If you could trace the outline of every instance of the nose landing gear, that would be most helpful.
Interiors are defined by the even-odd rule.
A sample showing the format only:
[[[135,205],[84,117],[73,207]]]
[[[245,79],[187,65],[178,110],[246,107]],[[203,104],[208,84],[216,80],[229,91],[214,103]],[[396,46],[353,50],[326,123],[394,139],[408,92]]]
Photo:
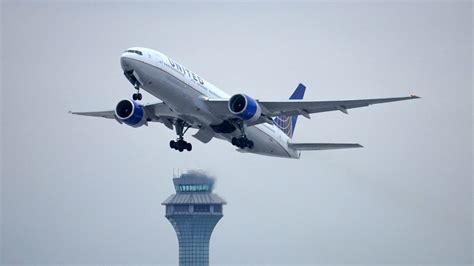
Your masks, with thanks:
[[[142,94],[139,92],[140,88],[140,83],[137,79],[134,74],[134,70],[130,70],[128,71],[124,71],[124,74],[129,81],[134,87],[137,91],[137,93],[135,93],[132,95],[132,99],[135,100],[142,100]]]
[[[135,93],[132,95],[132,99],[135,100],[142,100],[142,94],[140,92],[140,87],[139,83],[135,83],[134,86],[134,87],[137,91],[137,93]]]

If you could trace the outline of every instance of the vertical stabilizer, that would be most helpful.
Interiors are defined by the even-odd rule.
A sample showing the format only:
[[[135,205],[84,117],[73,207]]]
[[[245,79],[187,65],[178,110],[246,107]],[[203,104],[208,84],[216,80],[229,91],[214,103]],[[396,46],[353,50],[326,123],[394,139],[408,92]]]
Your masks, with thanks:
[[[290,116],[280,115],[282,116],[275,117],[274,120],[274,124],[278,126],[288,137],[292,138],[296,124],[298,115]],[[300,83],[292,94],[289,99],[292,100],[299,100],[303,99],[306,88],[302,83]]]

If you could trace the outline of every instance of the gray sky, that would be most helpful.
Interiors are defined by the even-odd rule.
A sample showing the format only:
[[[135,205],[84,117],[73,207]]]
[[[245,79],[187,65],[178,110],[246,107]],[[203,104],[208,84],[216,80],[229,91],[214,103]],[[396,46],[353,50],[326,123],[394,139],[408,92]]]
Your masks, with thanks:
[[[360,3],[252,4],[161,3],[105,4],[22,3],[2,2],[2,98],[2,149],[2,236],[1,261],[5,263],[67,263],[176,264],[178,259],[177,239],[160,203],[173,192],[172,179],[173,168],[206,170],[217,177],[216,192],[229,202],[211,239],[211,264],[421,264],[472,264],[472,3],[401,3],[367,4]],[[109,120],[70,116],[67,110],[112,110],[118,101],[131,95],[134,91],[121,72],[119,61],[120,53],[130,46],[145,46],[167,54],[229,93],[244,92],[261,99],[286,99],[300,81],[307,85],[306,99],[321,100],[420,95],[423,99],[350,110],[350,115],[334,112],[314,115],[311,120],[300,118],[294,137],[296,141],[333,142],[359,142],[365,149],[304,153],[299,161],[237,153],[229,143],[217,140],[205,145],[188,136],[195,148],[189,153],[178,153],[167,146],[175,134],[160,124],[134,129]],[[148,94],[144,94],[144,102],[156,101]]]

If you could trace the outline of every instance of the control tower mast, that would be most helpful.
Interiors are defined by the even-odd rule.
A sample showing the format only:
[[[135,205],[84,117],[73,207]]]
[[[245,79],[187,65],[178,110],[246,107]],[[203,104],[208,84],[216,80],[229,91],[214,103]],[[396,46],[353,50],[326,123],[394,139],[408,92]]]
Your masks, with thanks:
[[[202,174],[193,172],[184,174],[177,178],[173,178],[176,193],[168,197],[162,204],[166,206],[166,213],[165,217],[170,221],[176,232],[179,244],[179,266],[185,266],[189,265],[198,266],[205,266],[209,265],[209,243],[212,232],[215,226],[223,216],[222,207],[226,202],[217,195],[212,193],[214,180]]]

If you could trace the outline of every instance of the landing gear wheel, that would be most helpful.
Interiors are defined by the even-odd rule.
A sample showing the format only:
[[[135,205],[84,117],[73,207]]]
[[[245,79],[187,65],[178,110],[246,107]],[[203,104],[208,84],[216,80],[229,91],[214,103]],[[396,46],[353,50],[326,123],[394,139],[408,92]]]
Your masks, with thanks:
[[[190,127],[190,126],[183,121],[182,120],[178,120],[175,125],[176,131],[178,137],[177,141],[171,140],[170,143],[170,148],[177,150],[182,153],[184,150],[191,151],[192,149],[192,145],[184,140],[183,137],[186,132]]]
[[[132,99],[135,100],[142,100],[142,94],[140,93],[135,93],[132,95]]]
[[[249,149],[253,149],[254,146],[254,142],[250,140],[248,140],[248,147]]]
[[[133,84],[134,88],[138,91],[132,95],[133,100],[142,100],[142,94],[140,92],[140,84],[137,82]]]
[[[175,149],[176,149],[177,143],[175,141],[171,140],[169,144],[170,144],[170,148]]]
[[[233,145],[240,148],[240,149],[244,149],[247,148],[252,149],[254,146],[254,142],[246,138],[248,137],[244,136],[243,136],[238,138],[234,137],[231,140],[232,145]]]
[[[245,127],[242,120],[238,120],[236,124],[237,128],[239,129],[241,134],[240,137],[233,137],[231,140],[232,145],[233,145],[241,149],[246,149],[244,148],[253,149],[254,145],[254,142],[248,139],[245,133]]]

